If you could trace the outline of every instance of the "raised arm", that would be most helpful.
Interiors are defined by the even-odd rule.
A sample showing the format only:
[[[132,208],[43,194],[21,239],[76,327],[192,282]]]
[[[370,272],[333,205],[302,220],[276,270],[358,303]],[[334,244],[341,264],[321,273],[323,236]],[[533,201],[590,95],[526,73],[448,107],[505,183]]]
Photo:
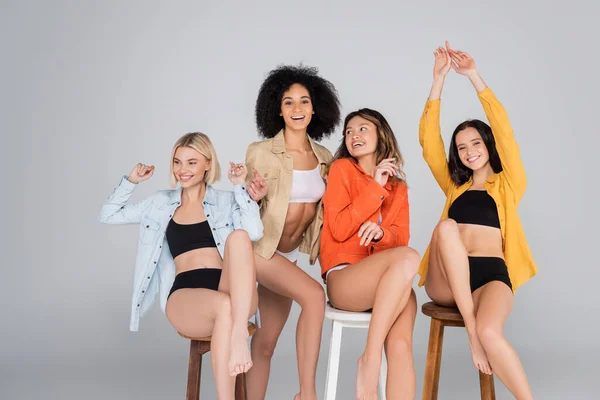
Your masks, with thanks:
[[[139,223],[142,217],[143,211],[151,201],[151,197],[134,204],[127,204],[130,197],[139,182],[146,180],[152,176],[154,171],[154,166],[147,166],[141,163],[136,165],[128,176],[124,176],[119,184],[114,190],[102,207],[100,214],[98,218],[100,222],[111,224],[128,224]]]
[[[258,205],[250,196],[245,187],[245,180],[248,172],[245,164],[235,164],[230,161],[230,167],[228,171],[228,178],[234,184],[232,210],[233,221],[235,229],[244,229],[248,234],[251,241],[257,241],[263,237],[263,225],[261,219]]]
[[[457,73],[467,76],[470,81],[476,90],[493,133],[496,144],[496,148],[500,157],[504,174],[515,195],[515,202],[518,203],[526,189],[527,181],[523,163],[520,154],[520,149],[514,137],[514,133],[509,120],[506,110],[487,86],[477,70],[475,63],[472,57],[468,54],[459,50],[450,50],[449,52],[453,60],[453,67]]]
[[[440,123],[440,100],[445,78],[451,67],[451,60],[447,51],[443,47],[438,47],[434,53],[435,60],[434,67],[434,81],[419,124],[419,139],[423,156],[442,191],[447,195],[452,183],[450,175],[443,141],[441,136]]]
[[[255,146],[251,144],[248,148],[246,154],[245,164],[248,170],[246,181],[247,189],[248,193],[253,200],[257,202],[259,208],[262,208],[266,202],[265,196],[268,192],[268,188],[267,184],[261,176],[259,171],[255,168],[257,155]]]
[[[340,242],[348,240],[352,235],[357,233],[362,224],[374,213],[380,208],[383,201],[389,194],[387,190],[373,179],[356,198],[351,198],[348,186],[348,181],[343,163],[351,162],[347,160],[339,160],[332,164],[329,172],[326,190],[323,198],[324,210],[324,217],[327,221],[330,230],[334,239]]]

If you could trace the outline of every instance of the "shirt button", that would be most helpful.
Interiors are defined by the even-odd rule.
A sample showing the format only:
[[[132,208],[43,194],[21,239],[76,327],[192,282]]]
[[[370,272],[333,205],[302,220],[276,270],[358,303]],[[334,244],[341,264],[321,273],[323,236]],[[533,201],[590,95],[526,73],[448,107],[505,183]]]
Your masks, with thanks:
[[[147,279],[150,279],[150,276],[148,276]]]
[[[380,198],[383,200],[384,198],[383,194]]]
[[[142,290],[142,293],[145,293],[145,290]]]
[[[245,190],[245,188],[246,187],[242,186],[242,189]]]
[[[156,260],[155,262],[154,260],[154,264],[157,264]]]
[[[169,215],[169,217],[172,217],[172,215]]]
[[[251,203],[251,201],[249,200],[246,202]]]
[[[146,228],[149,228],[149,225],[146,225]]]
[[[217,230],[215,229],[217,228],[212,228],[213,231]]]
[[[140,307],[140,304],[137,304],[137,307]]]
[[[205,215],[208,217],[210,217],[210,214]]]
[[[221,243],[217,243],[217,246],[221,245],[219,244]]]
[[[227,223],[226,226],[227,227],[230,225]]]

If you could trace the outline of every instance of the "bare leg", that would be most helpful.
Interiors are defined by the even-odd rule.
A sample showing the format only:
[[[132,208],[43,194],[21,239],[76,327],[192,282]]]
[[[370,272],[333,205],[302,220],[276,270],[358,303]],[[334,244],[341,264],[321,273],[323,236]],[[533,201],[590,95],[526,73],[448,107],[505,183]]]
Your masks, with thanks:
[[[232,325],[231,318],[231,303],[228,295],[217,291],[206,289],[193,289],[188,288],[175,291],[170,297],[166,306],[166,315],[173,327],[187,336],[198,337],[212,336],[211,347],[211,358],[215,379],[218,400],[234,400],[234,386],[235,378],[230,375],[228,366],[230,354],[230,341]]]
[[[362,311],[373,308],[365,351],[359,359],[357,378],[357,399],[377,399],[377,387],[384,342],[392,326],[406,305],[412,291],[411,286],[418,269],[420,258],[417,252],[407,246],[383,251],[370,256],[341,270],[333,271],[328,278],[328,292],[330,300],[335,307],[351,311]]]
[[[414,367],[412,340],[414,326],[417,308],[416,296],[413,290],[406,306],[392,326],[385,342],[385,347],[388,363],[386,397],[390,400],[414,400],[416,392],[416,375]]]
[[[266,395],[270,371],[272,357],[279,337],[289,316],[292,303],[292,299],[285,297],[273,292],[260,284],[258,288],[259,300],[259,308],[261,316],[261,326],[252,337],[251,343],[252,357],[254,365],[247,373],[247,400],[264,400]]]
[[[441,305],[449,305],[448,293],[446,287],[450,289],[453,298],[464,320],[474,365],[480,370],[488,375],[492,373],[485,351],[478,338],[473,299],[470,287],[470,276],[467,252],[461,240],[458,226],[454,220],[446,219],[439,222],[434,232],[430,248],[429,266],[426,281],[426,291],[430,298],[435,302]],[[446,280],[445,288],[441,277]]]
[[[257,302],[256,283],[256,276],[254,264],[254,255],[251,241],[246,231],[242,230],[236,230],[227,237],[224,253],[223,271],[218,291],[229,293],[231,301],[232,324],[229,371],[232,376],[246,372],[253,366],[248,345],[248,318],[256,309]]]
[[[498,377],[518,400],[528,400],[533,398],[526,376],[518,356],[515,351],[504,337],[502,331],[506,320],[512,309],[514,299],[512,291],[506,284],[498,281],[493,281],[476,290],[477,312],[477,323],[478,335],[489,359],[494,372]]]
[[[296,345],[300,386],[300,392],[295,399],[310,400],[316,399],[315,378],[320,346],[325,307],[325,295],[322,286],[298,267],[279,254],[275,254],[269,261],[256,254],[256,262],[257,278],[260,284],[272,291],[295,301],[301,306],[301,311],[296,330]]]

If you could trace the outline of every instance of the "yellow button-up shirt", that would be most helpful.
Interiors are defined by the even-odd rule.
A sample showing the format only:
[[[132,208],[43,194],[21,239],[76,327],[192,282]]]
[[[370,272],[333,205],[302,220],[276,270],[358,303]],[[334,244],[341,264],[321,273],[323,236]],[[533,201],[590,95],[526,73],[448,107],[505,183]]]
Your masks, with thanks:
[[[517,211],[517,207],[526,187],[526,176],[518,147],[506,111],[490,89],[486,87],[478,96],[485,112],[493,133],[503,169],[500,173],[491,175],[484,184],[485,189],[494,200],[497,207],[503,241],[503,251],[513,291],[537,273],[537,269],[525,237]],[[427,100],[420,122],[419,138],[423,151],[423,155],[439,185],[447,197],[441,219],[448,219],[448,211],[451,204],[473,184],[472,179],[458,187],[451,179],[443,141],[440,132],[440,100]],[[428,267],[429,245],[419,268],[420,279],[419,287],[425,283]]]

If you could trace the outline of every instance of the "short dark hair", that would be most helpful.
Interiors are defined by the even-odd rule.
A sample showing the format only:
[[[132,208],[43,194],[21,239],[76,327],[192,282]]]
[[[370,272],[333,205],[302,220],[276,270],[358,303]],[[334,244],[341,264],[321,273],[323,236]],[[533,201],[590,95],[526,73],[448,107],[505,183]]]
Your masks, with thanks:
[[[340,121],[340,104],[337,92],[333,84],[318,75],[318,68],[301,65],[297,66],[281,65],[269,72],[259,91],[255,108],[256,123],[260,135],[265,138],[272,138],[285,126],[284,119],[280,116],[281,110],[281,103],[283,95],[293,84],[299,84],[305,87],[309,92],[313,106],[314,114],[307,128],[308,135],[313,139],[318,141],[332,133]]]
[[[473,174],[473,170],[465,166],[460,159],[456,142],[456,135],[467,128],[473,128],[478,131],[488,152],[490,165],[495,173],[499,173],[503,170],[500,158],[496,148],[495,140],[490,126],[481,120],[475,119],[471,119],[463,122],[457,126],[453,133],[449,149],[449,157],[448,164],[451,177],[455,184],[459,186],[469,181]]]

